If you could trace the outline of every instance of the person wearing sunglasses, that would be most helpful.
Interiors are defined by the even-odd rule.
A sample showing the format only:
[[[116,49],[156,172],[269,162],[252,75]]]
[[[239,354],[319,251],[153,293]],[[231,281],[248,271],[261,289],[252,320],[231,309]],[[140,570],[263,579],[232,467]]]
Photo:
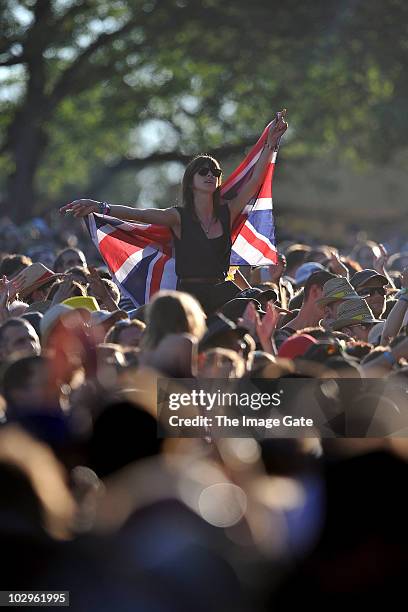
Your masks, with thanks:
[[[170,228],[174,236],[175,248],[176,272],[179,280],[177,288],[191,294],[197,298],[207,313],[212,312],[239,292],[239,288],[231,281],[226,280],[229,267],[231,247],[231,229],[234,222],[250,199],[260,188],[274,153],[281,137],[287,129],[284,110],[276,115],[276,121],[272,122],[264,147],[254,167],[252,175],[236,197],[225,202],[221,198],[222,171],[217,160],[208,155],[198,155],[187,165],[182,182],[182,205],[163,209],[140,209],[87,199],[76,200],[62,207],[59,212],[79,217],[83,217],[91,213],[107,214],[116,218],[149,224],[162,225]]]
[[[364,269],[354,274],[350,281],[359,296],[365,297],[364,298],[376,318],[380,318],[384,313],[386,305],[386,285],[388,285],[388,279],[383,275],[372,269]]]

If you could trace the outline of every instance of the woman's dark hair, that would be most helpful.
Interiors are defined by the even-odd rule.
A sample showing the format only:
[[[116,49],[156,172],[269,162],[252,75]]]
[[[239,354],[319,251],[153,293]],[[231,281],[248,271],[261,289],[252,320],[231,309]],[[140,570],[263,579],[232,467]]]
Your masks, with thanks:
[[[191,211],[192,215],[196,217],[194,205],[193,184],[194,175],[203,167],[208,166],[215,169],[220,169],[219,163],[212,157],[206,154],[202,154],[190,161],[185,170],[182,182],[182,204],[187,210]],[[219,185],[213,194],[214,216],[218,218],[221,204],[220,185]]]

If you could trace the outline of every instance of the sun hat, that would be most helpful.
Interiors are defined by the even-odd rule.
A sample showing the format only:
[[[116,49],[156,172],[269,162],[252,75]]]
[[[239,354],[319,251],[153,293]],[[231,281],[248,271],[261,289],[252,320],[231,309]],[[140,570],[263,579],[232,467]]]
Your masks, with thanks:
[[[322,297],[316,300],[316,303],[322,306],[339,300],[352,300],[361,299],[362,296],[359,296],[354,288],[346,278],[342,277],[336,277],[330,279],[324,284],[323,289]]]
[[[332,322],[330,326],[333,331],[338,331],[347,326],[360,324],[365,325],[373,325],[382,321],[375,318],[366,301],[362,297],[358,300],[350,300],[346,301],[340,305],[337,314],[337,318]]]
[[[67,299],[62,302],[62,304],[66,305],[72,308],[84,309],[90,312],[94,312],[100,310],[99,305],[97,301],[94,297],[90,296],[75,296]]]
[[[22,280],[22,287],[18,292],[21,299],[26,297],[39,288],[55,280],[65,276],[65,274],[55,273],[40,262],[36,262],[21,270],[18,274],[11,278],[11,280]]]

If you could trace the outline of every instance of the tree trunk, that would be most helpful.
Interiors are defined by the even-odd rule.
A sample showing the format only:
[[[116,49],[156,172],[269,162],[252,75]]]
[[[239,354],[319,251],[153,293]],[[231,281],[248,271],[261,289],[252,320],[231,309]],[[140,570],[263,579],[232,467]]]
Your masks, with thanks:
[[[46,148],[47,140],[43,127],[38,121],[34,111],[21,113],[20,117],[16,119],[9,141],[10,145],[9,149],[14,165],[14,170],[7,180],[7,187],[6,198],[8,214],[14,222],[20,223],[33,216],[36,201],[35,180],[36,173]]]

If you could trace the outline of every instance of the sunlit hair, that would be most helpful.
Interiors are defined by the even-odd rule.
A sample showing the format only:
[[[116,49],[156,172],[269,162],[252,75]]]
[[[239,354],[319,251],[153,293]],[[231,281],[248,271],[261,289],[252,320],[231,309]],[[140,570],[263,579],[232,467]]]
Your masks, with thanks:
[[[204,154],[196,157],[188,164],[185,170],[182,182],[182,203],[185,208],[191,211],[194,216],[196,216],[194,205],[193,180],[195,175],[202,167],[207,166],[213,168],[220,169],[219,163],[211,156]],[[218,181],[218,186],[213,195],[213,204],[214,216],[218,219],[221,203],[220,186],[221,184],[222,174]]]
[[[175,333],[175,334],[188,333],[200,340],[206,331],[205,315],[198,301],[193,297],[187,293],[175,291],[160,291],[155,296],[152,301],[148,306],[147,313],[147,325],[141,343],[141,349],[154,349],[165,336]]]

